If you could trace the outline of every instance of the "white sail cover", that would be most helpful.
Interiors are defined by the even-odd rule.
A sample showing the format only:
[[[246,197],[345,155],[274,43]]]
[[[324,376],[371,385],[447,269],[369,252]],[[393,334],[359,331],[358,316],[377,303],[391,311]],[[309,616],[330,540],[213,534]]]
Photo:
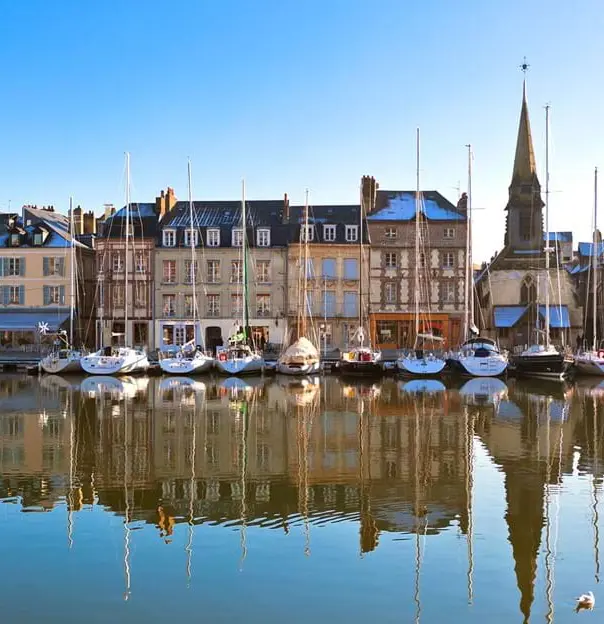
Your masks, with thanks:
[[[312,359],[318,359],[319,355],[318,351],[314,345],[305,337],[300,337],[286,349],[280,359],[283,361],[303,360]]]

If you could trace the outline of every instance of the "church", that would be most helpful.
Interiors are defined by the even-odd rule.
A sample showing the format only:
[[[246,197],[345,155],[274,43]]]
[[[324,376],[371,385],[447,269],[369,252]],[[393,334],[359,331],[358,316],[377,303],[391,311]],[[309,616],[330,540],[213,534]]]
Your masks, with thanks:
[[[498,342],[503,349],[516,350],[539,341],[543,342],[543,331],[545,327],[545,289],[549,287],[551,342],[557,346],[574,347],[577,338],[582,332],[583,311],[577,299],[572,278],[564,267],[562,243],[554,234],[550,234],[550,263],[549,276],[546,267],[546,255],[544,226],[545,206],[537,173],[526,95],[526,83],[524,83],[515,156],[506,212],[506,225],[503,249],[487,265],[482,267],[475,280],[475,322],[481,334]]]

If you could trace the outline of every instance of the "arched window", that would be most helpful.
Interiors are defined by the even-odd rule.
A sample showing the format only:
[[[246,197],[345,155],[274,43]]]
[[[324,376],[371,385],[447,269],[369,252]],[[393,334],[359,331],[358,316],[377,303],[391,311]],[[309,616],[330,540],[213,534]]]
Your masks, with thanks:
[[[536,301],[536,285],[532,276],[530,275],[526,275],[522,282],[520,292],[520,303],[523,304],[528,305]]]

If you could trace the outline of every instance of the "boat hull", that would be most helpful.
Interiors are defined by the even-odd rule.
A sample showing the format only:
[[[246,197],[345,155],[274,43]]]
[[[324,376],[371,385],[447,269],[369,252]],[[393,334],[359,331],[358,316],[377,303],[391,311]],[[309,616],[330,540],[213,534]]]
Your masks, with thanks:
[[[596,376],[604,376],[604,358],[600,357],[596,354],[581,354],[576,356],[573,363],[573,368],[577,375]]]
[[[290,364],[278,361],[276,365],[276,372],[280,374],[294,376],[303,376],[315,374],[320,371],[320,362],[318,361],[305,364]]]
[[[223,360],[218,359],[216,362],[216,367],[219,373],[226,375],[235,376],[251,374],[257,374],[263,372],[264,366],[264,359],[260,357],[247,357],[245,358],[238,358]]]
[[[396,363],[397,370],[404,376],[415,377],[424,377],[439,376],[443,371],[446,365],[446,360],[439,358],[416,358],[404,357],[398,359]]]
[[[567,373],[571,363],[562,353],[550,353],[542,354],[538,353],[536,354],[523,354],[515,356],[512,360],[516,374],[520,376],[547,378],[561,378]]]
[[[479,377],[500,377],[505,375],[508,367],[508,362],[505,357],[499,355],[495,356],[479,357],[470,355],[466,356],[462,356],[455,358],[450,358],[447,363],[452,370],[464,376]]]
[[[383,375],[383,368],[381,362],[369,361],[358,361],[340,360],[338,368],[340,373],[343,375],[360,376],[370,376],[375,377]]]
[[[65,374],[82,373],[81,358],[79,354],[71,356],[67,358],[60,358],[51,354],[40,360],[40,367],[43,372],[49,374]]]
[[[207,373],[214,367],[214,359],[206,356],[201,357],[185,358],[164,358],[159,361],[160,368],[165,374],[174,375],[191,375]]]
[[[141,353],[131,356],[104,356],[96,354],[84,357],[80,360],[82,369],[87,373],[91,375],[101,375],[105,376],[120,375],[127,375],[147,371],[150,365],[146,353]]]

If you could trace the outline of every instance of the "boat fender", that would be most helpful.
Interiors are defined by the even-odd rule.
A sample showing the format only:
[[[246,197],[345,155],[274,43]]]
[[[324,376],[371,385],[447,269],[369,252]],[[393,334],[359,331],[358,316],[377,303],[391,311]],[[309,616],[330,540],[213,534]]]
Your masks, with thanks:
[[[598,353],[598,357],[602,359],[604,358],[604,350],[599,350]]]

